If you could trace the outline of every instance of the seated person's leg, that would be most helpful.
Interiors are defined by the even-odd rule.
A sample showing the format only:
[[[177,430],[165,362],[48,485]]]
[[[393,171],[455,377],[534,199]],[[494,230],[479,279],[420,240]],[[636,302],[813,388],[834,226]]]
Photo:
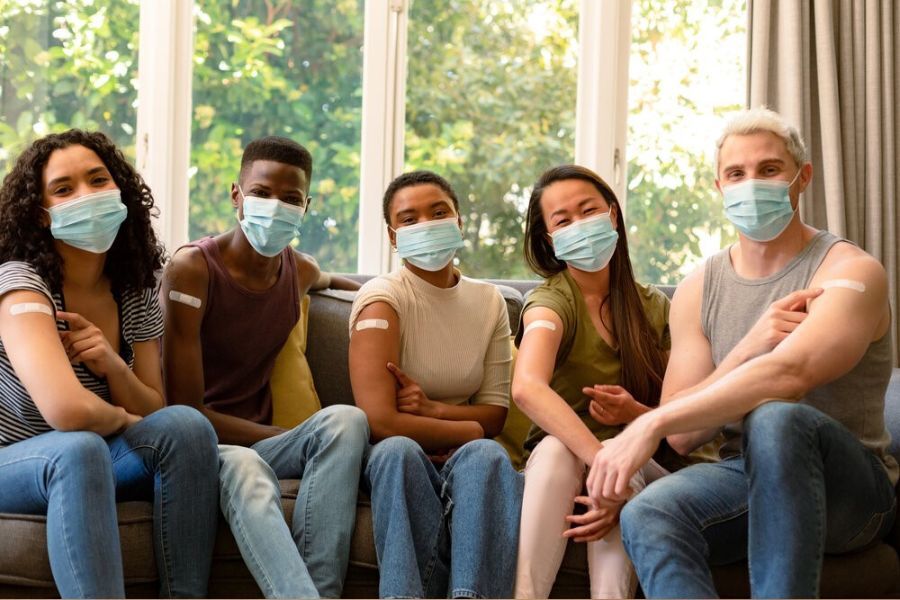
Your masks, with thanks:
[[[574,499],[584,486],[585,464],[556,437],[546,436],[532,451],[524,472],[525,480],[514,597],[519,598],[548,598],[560,567],[568,540],[562,536],[567,526],[565,517],[573,513]]]
[[[366,417],[360,409],[345,405],[334,405],[322,409],[300,425],[280,435],[257,442],[253,447],[272,469],[279,479],[300,478],[301,482],[292,522],[294,541],[320,594],[324,597],[340,597],[349,558],[350,543],[355,524],[357,495],[364,453],[368,445],[369,432]]]
[[[514,549],[518,548],[519,527],[524,483],[524,477],[514,469],[505,450],[494,440],[481,439],[467,443],[457,450],[444,467],[442,475],[446,479],[452,505],[451,548],[451,577],[449,593],[451,597],[467,596],[473,593],[478,597],[507,598],[512,594],[515,581],[516,557]]]
[[[747,486],[742,459],[734,458],[719,463],[694,465],[660,479],[625,504],[620,516],[623,542],[636,571],[646,598],[670,597],[675,598],[709,598],[717,596],[709,565],[736,562],[746,557],[747,539]]]
[[[218,457],[215,431],[207,419],[194,409],[182,406],[173,406],[156,411],[118,435],[108,439],[116,481],[116,491],[119,499],[152,499],[154,506],[154,545],[160,578],[160,596],[165,597],[202,597],[206,595],[218,518]]]
[[[444,517],[447,507],[442,494],[444,481],[419,444],[409,438],[395,435],[372,446],[365,469],[364,479],[370,491],[375,544],[380,573],[379,597],[446,597],[449,577],[448,537]]]
[[[219,448],[220,468],[220,505],[244,560],[266,598],[318,598],[318,593],[305,565],[297,552],[281,507],[280,485],[271,468],[253,449],[222,444]]]
[[[895,512],[894,489],[880,460],[863,446],[845,426],[818,410],[803,404],[771,402],[761,406],[747,416],[744,422],[744,450],[750,487],[750,541],[749,552],[752,592],[756,597],[813,597],[818,595],[823,554],[857,550],[884,536],[891,527]]]
[[[114,480],[108,447],[102,437],[92,432],[65,432],[51,431],[0,449],[0,512],[47,515],[47,541],[51,570],[61,597],[93,597],[124,598],[124,579],[116,514]]]

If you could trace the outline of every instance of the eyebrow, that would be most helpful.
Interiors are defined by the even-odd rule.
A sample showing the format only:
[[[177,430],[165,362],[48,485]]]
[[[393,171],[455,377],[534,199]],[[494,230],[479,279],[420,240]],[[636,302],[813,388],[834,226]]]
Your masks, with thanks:
[[[54,179],[49,182],[46,187],[50,188],[57,184],[68,181],[72,179],[72,177],[68,175],[60,177]],[[104,166],[97,166],[87,171],[86,174],[90,176],[100,172],[107,172],[108,175],[108,169]]]
[[[577,206],[579,208],[583,207],[586,204],[594,200],[599,199],[595,197],[587,197],[579,202]],[[550,214],[551,218],[559,214],[567,212],[567,209],[561,208]]]

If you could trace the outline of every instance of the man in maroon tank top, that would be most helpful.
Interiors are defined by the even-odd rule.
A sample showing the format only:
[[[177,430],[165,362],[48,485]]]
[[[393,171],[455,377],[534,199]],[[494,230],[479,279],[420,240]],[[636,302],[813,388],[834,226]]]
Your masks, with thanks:
[[[290,247],[309,202],[312,157],[305,148],[287,138],[269,137],[251,142],[244,150],[238,182],[232,185],[231,200],[239,223],[227,232],[193,242],[176,252],[165,272],[161,291],[166,308],[163,362],[168,403],[194,406],[210,419],[222,444],[220,474],[221,506],[248,567],[266,597],[340,597],[348,562],[350,541],[355,522],[357,492],[363,455],[369,436],[365,414],[354,406],[338,405],[325,408],[290,431],[273,425],[269,381],[276,357],[300,317],[300,300],[322,278],[315,262]],[[281,511],[278,478],[302,479],[290,529]]]

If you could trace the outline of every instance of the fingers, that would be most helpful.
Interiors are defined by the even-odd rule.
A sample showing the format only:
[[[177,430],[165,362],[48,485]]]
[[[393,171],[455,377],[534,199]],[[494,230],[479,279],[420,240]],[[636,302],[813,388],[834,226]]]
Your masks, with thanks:
[[[824,291],[823,288],[809,288],[811,289],[798,290],[789,294],[783,298],[774,302],[772,306],[779,309],[793,311],[804,310],[808,301],[817,297]]]
[[[577,542],[584,542],[595,541],[604,537],[616,526],[616,519],[595,521],[588,524],[568,529],[563,533],[563,537],[573,539]]]
[[[62,311],[57,311],[57,319],[60,320],[67,321],[72,329],[81,329],[93,325],[78,313]]]
[[[398,366],[391,362],[388,362],[387,365],[388,370],[392,373],[400,386],[402,388],[408,387],[416,383],[404,373]]]
[[[611,426],[617,424],[617,419],[608,410],[595,400],[590,403],[588,408],[591,416],[598,422],[602,424]]]

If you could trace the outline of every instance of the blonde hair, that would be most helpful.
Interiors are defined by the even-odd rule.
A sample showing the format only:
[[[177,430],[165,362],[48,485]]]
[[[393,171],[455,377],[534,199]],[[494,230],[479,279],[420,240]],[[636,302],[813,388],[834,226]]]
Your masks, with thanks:
[[[718,174],[720,152],[725,140],[731,135],[748,135],[760,132],[770,132],[782,139],[788,151],[799,167],[808,162],[807,148],[796,127],[787,123],[779,113],[762,106],[757,108],[741,111],[728,120],[716,144],[716,170]]]

